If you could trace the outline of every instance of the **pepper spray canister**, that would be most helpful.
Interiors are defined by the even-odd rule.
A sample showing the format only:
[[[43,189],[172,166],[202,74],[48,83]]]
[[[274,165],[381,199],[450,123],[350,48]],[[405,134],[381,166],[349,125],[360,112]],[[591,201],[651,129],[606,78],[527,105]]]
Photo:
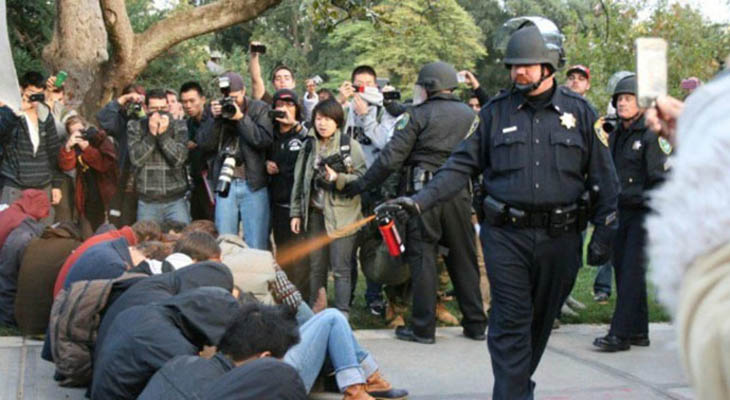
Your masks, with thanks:
[[[405,252],[405,246],[401,238],[395,225],[395,221],[390,215],[380,215],[376,217],[378,225],[378,228],[391,256],[397,257]]]

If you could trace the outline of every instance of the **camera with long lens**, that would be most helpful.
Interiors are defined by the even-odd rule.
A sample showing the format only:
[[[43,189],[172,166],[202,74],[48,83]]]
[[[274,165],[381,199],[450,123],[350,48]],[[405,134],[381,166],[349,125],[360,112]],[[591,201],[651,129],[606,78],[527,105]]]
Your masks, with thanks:
[[[341,153],[336,153],[320,160],[320,162],[316,164],[316,168],[315,185],[324,190],[333,191],[335,187],[335,183],[327,179],[327,170],[325,164],[338,173],[348,173],[348,165],[352,162],[347,158],[343,157]]]
[[[607,133],[612,133],[617,127],[619,120],[618,116],[614,114],[604,117],[603,120],[602,129]]]
[[[223,161],[216,186],[214,191],[221,197],[227,197],[230,189],[230,185],[234,175],[234,171],[236,164],[235,153],[232,148],[227,148],[222,152]]]
[[[219,77],[219,88],[224,97],[219,101],[222,109],[221,113],[221,117],[228,119],[232,119],[237,111],[234,98],[230,96],[230,79],[227,77]]]

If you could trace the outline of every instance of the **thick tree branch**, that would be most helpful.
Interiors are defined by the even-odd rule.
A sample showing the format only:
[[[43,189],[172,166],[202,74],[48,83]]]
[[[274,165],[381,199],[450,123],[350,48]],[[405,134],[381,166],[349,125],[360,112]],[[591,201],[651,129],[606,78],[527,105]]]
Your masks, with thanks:
[[[129,17],[127,13],[126,5],[124,0],[100,0],[101,9],[109,40],[112,46],[114,54],[114,63],[118,65],[122,65],[127,61],[134,58],[133,54],[135,50],[134,45],[134,41],[135,37]]]
[[[136,61],[135,70],[140,71],[146,67],[147,63],[171,47],[185,40],[253,19],[268,9],[278,4],[282,0],[219,0],[213,3],[203,6],[176,13],[152,25],[145,31],[134,36]],[[122,0],[106,0],[110,1],[124,1]]]

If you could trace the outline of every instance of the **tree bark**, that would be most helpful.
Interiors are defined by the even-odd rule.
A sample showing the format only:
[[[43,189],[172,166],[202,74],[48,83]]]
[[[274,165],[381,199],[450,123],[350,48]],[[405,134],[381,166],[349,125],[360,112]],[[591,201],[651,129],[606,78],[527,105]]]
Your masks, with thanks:
[[[202,6],[176,12],[152,25],[143,32],[134,34],[124,0],[57,0],[57,15],[52,42],[43,50],[43,58],[53,71],[63,70],[69,73],[67,88],[73,93],[72,105],[79,106],[83,116],[90,117],[104,104],[120,94],[123,87],[133,82],[151,61],[173,46],[185,40],[253,19],[268,9],[279,4],[282,0],[221,0]],[[107,50],[107,43],[111,46],[112,56]]]

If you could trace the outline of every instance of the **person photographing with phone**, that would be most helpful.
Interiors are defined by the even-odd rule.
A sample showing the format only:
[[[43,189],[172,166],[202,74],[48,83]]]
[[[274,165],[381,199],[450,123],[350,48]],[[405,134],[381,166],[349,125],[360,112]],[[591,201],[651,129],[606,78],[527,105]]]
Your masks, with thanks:
[[[23,190],[31,188],[42,190],[47,194],[52,204],[58,204],[61,200],[61,173],[58,166],[58,154],[61,144],[56,131],[53,115],[45,104],[44,91],[47,83],[39,72],[30,71],[21,77],[20,82],[22,99],[20,110],[13,110],[0,101],[0,145],[4,153],[0,164],[0,175],[4,181],[0,197],[0,204],[11,204],[20,197]],[[54,219],[54,212],[41,221],[50,224]]]
[[[292,188],[294,184],[294,171],[297,158],[304,145],[307,135],[307,130],[302,122],[302,107],[299,103],[296,93],[288,89],[282,89],[275,93],[273,99],[273,109],[268,112],[273,122],[273,143],[267,152],[266,170],[269,177],[269,189],[271,204],[272,220],[272,229],[278,255],[286,253],[288,248],[294,245],[299,237],[290,230],[290,201]],[[298,262],[285,270],[288,277],[301,293],[304,299],[309,299],[309,264],[305,261]]]
[[[66,130],[69,134],[67,141],[61,148],[59,154],[59,166],[62,171],[75,171],[75,188],[74,197],[83,236],[88,237],[92,235],[100,225],[104,223],[110,201],[116,190],[117,180],[116,157],[116,149],[114,143],[105,133],[87,124],[80,116],[70,116],[66,122]]]

